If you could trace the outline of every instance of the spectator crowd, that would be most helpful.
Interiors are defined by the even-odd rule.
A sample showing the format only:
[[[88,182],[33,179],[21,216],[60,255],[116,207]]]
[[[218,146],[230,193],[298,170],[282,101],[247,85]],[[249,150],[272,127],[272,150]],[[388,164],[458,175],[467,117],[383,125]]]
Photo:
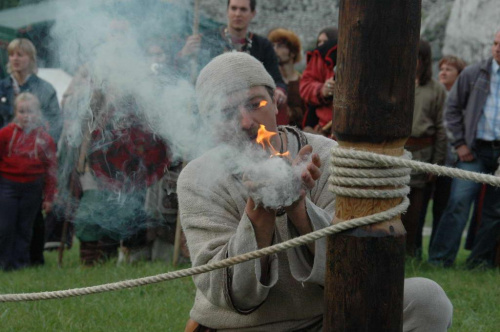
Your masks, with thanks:
[[[117,86],[97,84],[91,64],[82,63],[59,104],[54,86],[37,76],[37,51],[30,39],[18,38],[8,44],[8,76],[0,81],[0,269],[11,270],[44,263],[43,252],[59,246],[62,237],[65,246],[70,248],[74,235],[78,239],[81,263],[90,266],[115,256],[122,262],[171,259],[178,216],[176,183],[185,161],[174,157],[168,141],[155,134],[149,125],[142,100],[128,91],[121,91]],[[250,31],[249,26],[256,13],[255,0],[229,0],[227,4],[227,24],[208,32],[191,36],[175,51],[162,36],[147,36],[142,43],[143,55],[151,70],[146,79],[159,85],[173,73],[178,77],[191,77],[192,62],[197,63],[195,76],[214,58],[226,52],[244,52],[259,60],[274,82],[273,99],[277,105],[276,123],[280,126],[292,126],[300,131],[336,140],[331,126],[336,79],[338,28],[328,26],[318,32],[314,49],[304,52],[301,41],[297,34],[285,27],[274,28],[265,37]],[[439,62],[439,74],[433,76],[431,46],[424,39],[419,42],[415,86],[415,101],[411,136],[405,146],[416,160],[477,172],[498,173],[500,154],[500,31],[492,31],[491,56],[479,63],[467,65],[458,54],[444,56]],[[432,199],[432,230],[428,252],[429,263],[446,267],[454,264],[467,223],[471,218],[468,267],[495,267],[500,263],[500,191],[489,186],[421,173],[411,173],[410,207],[402,219],[407,232],[407,255],[422,258],[423,246],[422,236],[429,203]],[[116,43],[119,36],[131,27],[125,18],[109,22],[111,33],[103,43]],[[180,240],[182,260],[189,261],[189,251],[183,233]],[[75,111],[89,100],[89,111],[82,115]]]

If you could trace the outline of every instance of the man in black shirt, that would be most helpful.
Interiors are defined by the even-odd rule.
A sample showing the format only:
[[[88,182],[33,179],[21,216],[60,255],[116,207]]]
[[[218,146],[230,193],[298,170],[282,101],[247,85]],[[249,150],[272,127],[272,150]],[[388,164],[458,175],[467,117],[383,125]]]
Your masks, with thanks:
[[[189,36],[185,45],[179,53],[179,57],[183,58],[195,54],[198,56],[198,69],[203,68],[212,58],[223,53],[234,51],[245,52],[257,58],[264,66],[275,82],[277,87],[275,95],[278,104],[285,104],[287,99],[286,92],[286,85],[283,80],[280,72],[277,58],[271,43],[265,38],[249,31],[249,27],[250,23],[256,14],[256,0],[228,0],[227,13],[227,17],[228,21],[227,26],[223,26],[215,30],[210,31],[203,35],[195,35]]]

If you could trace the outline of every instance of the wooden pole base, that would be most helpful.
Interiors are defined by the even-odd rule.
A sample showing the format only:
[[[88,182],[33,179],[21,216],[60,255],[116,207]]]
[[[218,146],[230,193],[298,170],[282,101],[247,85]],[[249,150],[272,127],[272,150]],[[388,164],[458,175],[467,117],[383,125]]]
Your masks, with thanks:
[[[180,213],[178,212],[176,223],[175,235],[174,244],[173,260],[172,263],[174,267],[176,267],[178,263],[180,255],[181,239],[181,234],[182,228],[180,220]]]
[[[398,253],[404,253],[404,235],[379,237],[359,237],[346,234],[329,236],[327,249],[328,263],[326,267],[326,273],[332,277],[331,282],[325,283],[325,294],[339,294],[343,296],[325,296],[325,307],[330,309],[328,313],[324,315],[324,326],[328,326],[330,331],[402,331],[402,304],[403,296],[399,293],[403,290],[404,282],[404,256]],[[377,256],[372,255],[373,248],[381,248],[377,252]],[[397,317],[387,317],[396,313]],[[366,302],[367,298],[372,300]]]
[[[411,134],[418,44],[420,29],[421,0],[339,0],[339,31],[337,71],[333,105],[333,132],[342,148],[356,149],[399,157],[403,152],[404,143]],[[325,280],[325,296],[324,331],[402,331],[402,321],[404,284],[405,234],[404,228],[398,217],[390,221],[363,227],[328,239],[327,270]],[[337,196],[334,223],[341,222],[387,210],[401,202],[401,198],[391,199],[358,198]],[[375,188],[383,191],[390,188]]]

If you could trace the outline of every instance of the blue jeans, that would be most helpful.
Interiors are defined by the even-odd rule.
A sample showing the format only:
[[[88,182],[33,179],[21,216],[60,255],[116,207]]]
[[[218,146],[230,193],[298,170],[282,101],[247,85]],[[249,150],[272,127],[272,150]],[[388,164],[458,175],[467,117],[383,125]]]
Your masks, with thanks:
[[[4,178],[0,177],[0,269],[8,270],[21,268],[30,264],[30,243],[32,236],[34,222],[41,205],[43,184],[41,180],[30,183],[21,183],[13,182]]]
[[[432,243],[429,249],[429,262],[446,266],[452,265],[456,258],[460,245],[462,234],[467,223],[471,206],[475,200],[481,188],[481,184],[469,181],[453,178],[450,195],[447,206],[440,220]],[[481,226],[478,232],[469,261],[483,260],[489,264],[492,263],[500,219],[500,188],[493,188],[488,186],[481,218]],[[472,162],[457,162],[457,169],[492,174],[498,166],[497,160],[500,156],[500,149],[482,145],[478,145],[473,151],[475,158]]]

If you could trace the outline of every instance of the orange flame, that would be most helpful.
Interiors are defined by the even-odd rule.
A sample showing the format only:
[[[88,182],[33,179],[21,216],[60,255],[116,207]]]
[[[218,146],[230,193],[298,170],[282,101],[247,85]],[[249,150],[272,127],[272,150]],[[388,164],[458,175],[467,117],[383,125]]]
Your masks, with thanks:
[[[275,132],[271,132],[266,130],[265,126],[261,124],[257,134],[256,143],[260,144],[264,150],[269,149],[271,153],[271,157],[277,156],[280,157],[288,157],[289,155],[289,151],[287,151],[283,153],[281,153],[275,150],[271,143],[271,138],[278,134]]]

